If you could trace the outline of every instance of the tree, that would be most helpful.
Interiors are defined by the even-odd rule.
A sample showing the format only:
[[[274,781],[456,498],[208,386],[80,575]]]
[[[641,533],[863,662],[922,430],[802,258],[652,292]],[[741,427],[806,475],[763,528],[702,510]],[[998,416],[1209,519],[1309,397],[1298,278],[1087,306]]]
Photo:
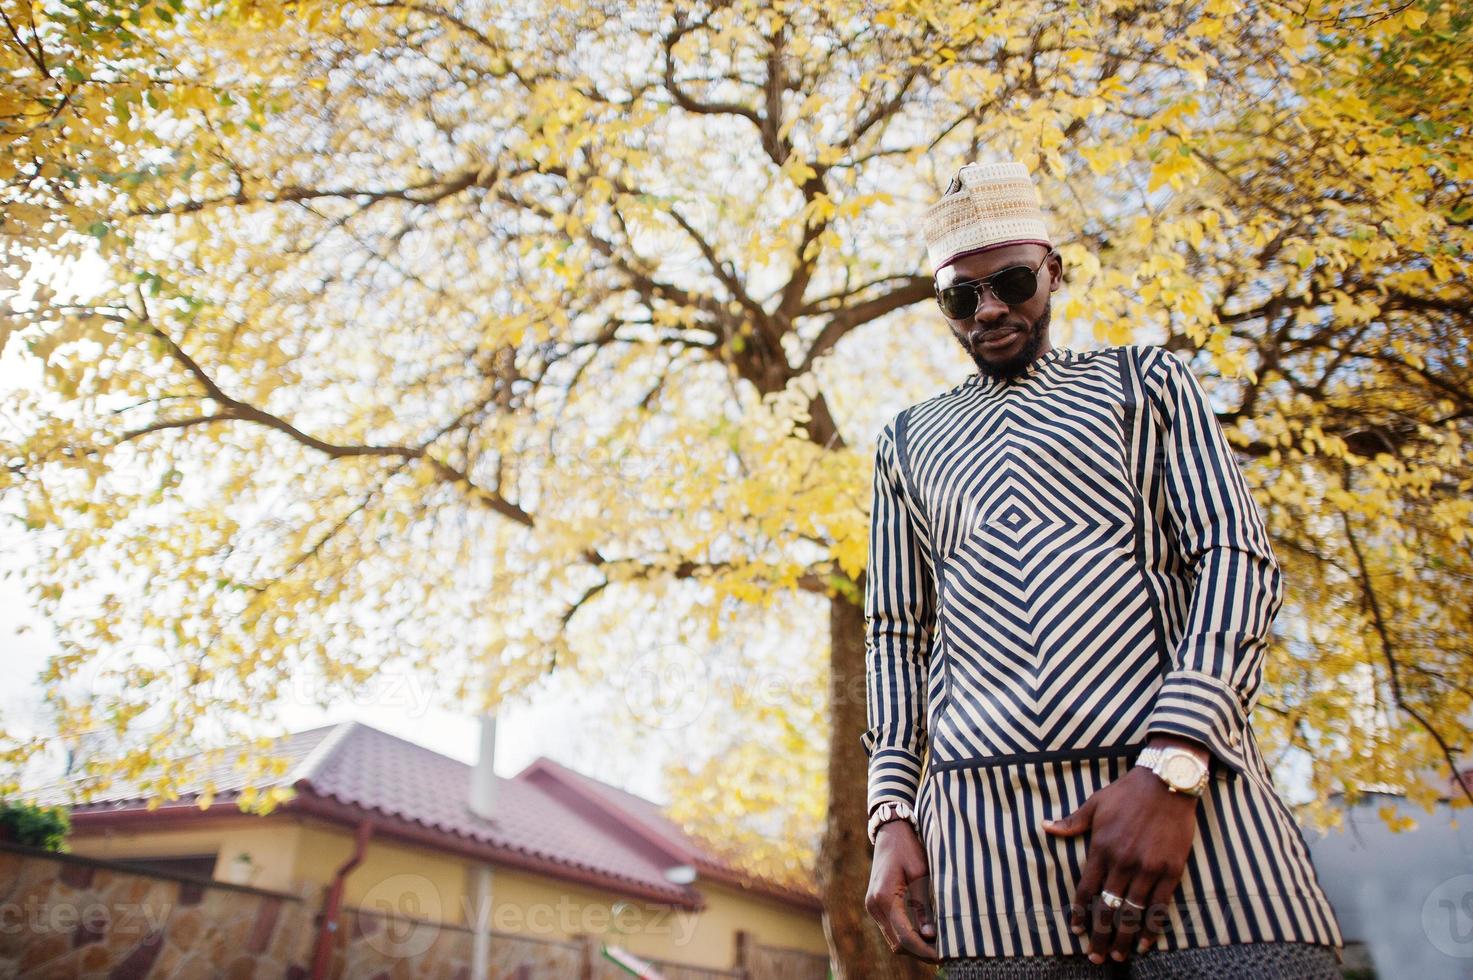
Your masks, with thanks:
[[[1277,68],[1286,95],[1241,107],[1233,125],[1216,129],[1168,124],[1159,134],[1162,154],[1179,153],[1197,192],[1176,221],[1182,251],[1157,267],[1164,304],[1207,310],[1176,342],[1206,347],[1233,381],[1222,418],[1256,471],[1291,593],[1291,610],[1273,659],[1258,725],[1271,745],[1301,749],[1314,759],[1315,820],[1336,823],[1340,810],[1322,806],[1329,794],[1342,789],[1353,800],[1365,786],[1397,786],[1429,807],[1441,796],[1465,803],[1468,789],[1448,779],[1466,764],[1470,713],[1469,529],[1473,480],[1466,443],[1473,406],[1469,353],[1473,306],[1469,277],[1473,105],[1467,95],[1472,15],[1447,3],[1418,3],[1306,12],[1291,42],[1308,53]]]
[[[53,852],[66,850],[66,837],[70,829],[69,813],[60,806],[45,807],[27,803],[4,800],[0,802],[0,839]]]
[[[1202,350],[1275,530],[1293,582],[1266,703],[1278,745],[1316,748],[1321,792],[1458,747],[1451,719],[1469,687],[1464,609],[1427,609],[1466,581],[1467,322],[1466,57],[1467,21],[1448,3],[1404,4],[1386,11],[1206,3],[950,4],[904,0],[586,6],[288,2],[44,7],[6,0],[9,66],[22,76],[26,133],[6,149],[6,225],[26,229],[9,251],[18,328],[10,344],[44,369],[44,390],[13,393],[6,494],[43,549],[29,581],[63,641],[49,674],[62,732],[111,730],[117,744],[85,764],[97,777],[140,773],[189,744],[244,731],[298,675],[351,686],[388,670],[433,672],[469,703],[499,703],[554,668],[615,674],[634,653],[602,645],[612,622],[677,624],[667,648],[691,651],[739,624],[822,624],[829,639],[793,656],[822,658],[829,739],[798,760],[827,801],[817,862],[834,956],[847,977],[924,973],[887,955],[865,912],[863,575],[872,433],[888,415],[968,371],[933,311],[916,217],[962,161],[1015,156],[1035,170],[1071,282],[1054,322],[1109,344],[1139,338],[1148,322],[1169,347]],[[163,666],[123,666],[108,698],[78,697],[67,681],[112,650],[165,652]],[[137,40],[113,50],[97,18],[136,15]],[[92,250],[106,269],[85,291],[64,262]],[[768,807],[792,791],[790,770],[749,792]],[[12,733],[12,760],[40,750],[48,736]],[[1389,707],[1378,725],[1348,728],[1367,703]],[[751,784],[765,775],[749,752],[731,764]],[[167,795],[178,770],[162,767],[147,788]]]

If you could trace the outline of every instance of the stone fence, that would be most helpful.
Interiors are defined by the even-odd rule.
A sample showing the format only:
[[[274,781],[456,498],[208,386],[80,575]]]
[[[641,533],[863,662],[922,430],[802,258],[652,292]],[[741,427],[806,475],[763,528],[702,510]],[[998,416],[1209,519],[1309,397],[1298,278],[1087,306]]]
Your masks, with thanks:
[[[0,842],[0,975],[33,978],[242,978],[263,977],[305,980],[309,976],[319,932],[321,888],[314,888],[297,895],[128,867],[122,863],[47,852]],[[411,976],[470,978],[474,935],[468,928],[344,907],[333,934],[329,978]],[[488,975],[496,980],[612,980],[629,976],[601,955],[600,937],[583,935],[572,941],[547,940],[492,930]],[[739,932],[737,962],[730,970],[713,970],[672,963],[655,963],[667,980],[826,980],[829,965],[823,956],[759,945],[749,934]]]

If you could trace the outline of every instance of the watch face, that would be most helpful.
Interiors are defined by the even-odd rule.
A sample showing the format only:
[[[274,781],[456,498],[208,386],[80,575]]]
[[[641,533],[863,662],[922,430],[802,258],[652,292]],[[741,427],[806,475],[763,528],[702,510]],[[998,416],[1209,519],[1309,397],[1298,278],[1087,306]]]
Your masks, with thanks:
[[[1199,763],[1194,759],[1188,756],[1174,756],[1167,761],[1162,773],[1168,783],[1179,788],[1190,788],[1195,786],[1200,779],[1201,771]]]

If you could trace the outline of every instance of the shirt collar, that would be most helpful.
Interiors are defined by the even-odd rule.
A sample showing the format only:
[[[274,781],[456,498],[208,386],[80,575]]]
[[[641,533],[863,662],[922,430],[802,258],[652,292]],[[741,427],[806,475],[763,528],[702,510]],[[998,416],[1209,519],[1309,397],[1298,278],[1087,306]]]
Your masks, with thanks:
[[[1067,362],[1076,356],[1076,352],[1069,347],[1055,346],[1047,352],[1036,357],[1024,370],[1020,375],[1008,382],[1001,381],[991,376],[984,376],[981,371],[974,371],[963,383],[967,386],[991,387],[1017,383],[1037,375],[1049,365],[1059,362]]]

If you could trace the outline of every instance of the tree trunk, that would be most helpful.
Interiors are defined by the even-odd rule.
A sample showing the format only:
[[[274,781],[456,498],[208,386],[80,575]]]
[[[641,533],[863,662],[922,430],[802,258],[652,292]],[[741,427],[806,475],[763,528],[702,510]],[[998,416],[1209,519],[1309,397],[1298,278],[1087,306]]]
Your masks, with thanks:
[[[871,850],[866,833],[867,762],[859,739],[866,727],[864,618],[861,606],[835,595],[830,606],[831,657],[830,695],[829,804],[818,860],[818,881],[825,908],[823,919],[837,980],[918,980],[935,977],[935,968],[912,957],[892,955],[864,905],[871,863]]]

